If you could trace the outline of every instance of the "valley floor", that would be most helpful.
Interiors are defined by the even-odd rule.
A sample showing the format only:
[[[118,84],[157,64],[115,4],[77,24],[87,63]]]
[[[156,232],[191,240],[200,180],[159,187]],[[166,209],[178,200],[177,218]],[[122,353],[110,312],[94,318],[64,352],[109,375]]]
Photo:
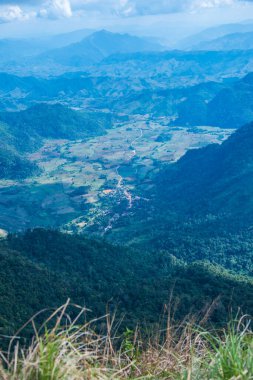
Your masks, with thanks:
[[[36,226],[49,226],[60,227],[69,231],[81,232],[87,228],[92,228],[104,236],[112,227],[114,222],[123,214],[128,214],[131,210],[132,206],[142,192],[152,186],[152,176],[165,164],[178,160],[187,150],[202,147],[212,143],[222,143],[234,130],[206,126],[191,128],[167,126],[171,119],[165,118],[150,119],[149,115],[143,116],[139,115],[132,118],[128,121],[115,124],[106,135],[84,141],[54,140],[47,140],[42,148],[35,153],[30,155],[30,159],[39,165],[43,171],[40,176],[21,181],[0,181],[1,202],[0,207],[0,225],[2,229],[9,231],[22,230]],[[119,211],[113,211],[115,205]]]

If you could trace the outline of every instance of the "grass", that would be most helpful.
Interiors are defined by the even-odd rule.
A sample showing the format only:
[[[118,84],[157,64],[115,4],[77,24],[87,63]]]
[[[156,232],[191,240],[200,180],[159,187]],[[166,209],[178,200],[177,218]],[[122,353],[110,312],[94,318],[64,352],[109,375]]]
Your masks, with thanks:
[[[139,380],[143,379],[158,380],[253,380],[253,337],[250,318],[244,316],[237,322],[232,322],[223,330],[207,331],[200,327],[196,327],[193,319],[185,321],[178,325],[173,325],[168,317],[168,325],[164,331],[157,329],[143,339],[139,328],[134,331],[128,329],[122,334],[118,333],[119,324],[115,322],[115,317],[107,315],[100,320],[86,321],[86,310],[74,306],[77,312],[75,318],[71,319],[68,310],[72,307],[69,302],[56,310],[45,322],[38,331],[35,326],[35,316],[28,322],[34,327],[34,337],[28,347],[22,347],[17,337],[11,339],[7,352],[1,351],[0,380],[120,380],[124,379]],[[95,333],[95,328],[101,320],[106,327],[106,334]]]

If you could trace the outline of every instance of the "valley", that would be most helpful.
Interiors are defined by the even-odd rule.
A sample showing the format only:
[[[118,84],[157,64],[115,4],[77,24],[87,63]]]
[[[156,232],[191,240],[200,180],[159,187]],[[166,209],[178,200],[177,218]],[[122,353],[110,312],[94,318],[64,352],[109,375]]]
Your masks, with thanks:
[[[111,1],[44,0],[37,2],[11,0],[0,8],[0,83],[0,379],[109,380],[201,380],[253,380],[252,337],[253,287],[253,23],[248,12],[249,21],[218,25],[220,12],[228,22],[244,17],[247,5],[253,8],[253,1],[171,1],[145,2],[133,0]],[[5,36],[9,24],[13,26]]]
[[[169,126],[170,118],[166,117],[152,118],[148,115],[137,115],[124,122],[115,122],[112,128],[108,130],[106,134],[83,140],[51,139],[44,140],[43,146],[27,157],[41,169],[41,174],[22,180],[0,180],[1,207],[0,226],[3,230],[12,231],[41,226],[46,227],[50,225],[61,228],[66,231],[79,232],[86,230],[104,235],[112,228],[115,221],[125,214],[131,214],[132,205],[139,201],[143,191],[152,188],[152,177],[160,170],[163,165],[177,161],[187,150],[199,148],[211,143],[222,143],[234,130],[206,126],[191,128]]]

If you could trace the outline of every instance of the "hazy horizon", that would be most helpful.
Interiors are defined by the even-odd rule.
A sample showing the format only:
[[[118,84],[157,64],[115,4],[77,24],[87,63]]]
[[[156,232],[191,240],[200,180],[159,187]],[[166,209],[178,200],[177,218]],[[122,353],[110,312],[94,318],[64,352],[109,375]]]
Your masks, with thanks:
[[[0,30],[1,38],[25,38],[47,36],[71,32],[82,29],[88,29],[95,30],[106,29],[113,32],[121,32],[145,36],[152,36],[172,43],[205,29],[223,24],[239,23],[253,20],[253,2],[236,0],[193,0],[148,2],[133,0],[104,1],[88,0],[60,0],[38,1],[25,0],[21,1],[9,0],[0,2]]]

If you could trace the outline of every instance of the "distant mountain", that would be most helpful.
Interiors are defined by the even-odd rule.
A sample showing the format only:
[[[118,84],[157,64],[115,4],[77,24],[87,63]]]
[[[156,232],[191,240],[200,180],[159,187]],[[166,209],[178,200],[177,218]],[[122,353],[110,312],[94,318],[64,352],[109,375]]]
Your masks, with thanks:
[[[189,123],[190,125],[192,120],[199,125],[206,122],[205,117],[206,113],[201,112],[201,106],[203,103],[203,108],[206,109],[206,102],[211,101],[220,90],[227,86],[223,83],[209,81],[211,82],[207,82],[201,83],[195,86],[183,87],[167,89],[163,89],[149,88],[132,92],[123,97],[108,99],[111,109],[118,111],[130,112],[134,114],[149,114],[153,116],[169,116],[173,117],[172,125],[174,122],[174,118],[180,111],[180,115],[185,117],[185,120],[181,119],[182,124]]]
[[[79,42],[85,38],[95,32],[94,31],[93,29],[78,29],[80,30],[76,30],[64,33],[47,36],[45,36],[35,39],[35,41],[39,44],[43,44],[45,50],[60,48],[74,43]]]
[[[29,57],[35,56],[50,49],[54,49],[63,47],[73,43],[79,42],[94,31],[90,29],[84,29],[57,35],[25,39],[27,38],[13,39],[0,39],[0,62],[8,62],[17,60],[18,61],[24,58]]]
[[[78,43],[72,44],[61,49],[54,50],[46,53],[38,58],[47,61],[51,61],[61,65],[78,67],[87,66],[91,64],[96,63],[113,54],[128,53],[147,51],[153,51],[162,50],[162,48],[159,44],[149,41],[146,39],[133,36],[126,34],[118,34],[109,32],[105,30],[101,30],[90,35]]]
[[[90,69],[89,72],[93,75],[106,75],[118,78],[126,78],[146,80],[153,87],[155,82],[160,88],[168,88],[183,87],[209,81],[215,81],[230,80],[237,77],[241,77],[253,70],[253,50],[239,51],[201,51],[197,52],[193,51],[183,51],[173,50],[175,51],[155,52],[147,52],[128,54],[113,55],[103,60],[100,65]]]
[[[213,40],[207,41],[203,41],[198,44],[193,46],[191,50],[206,50],[210,51],[215,50],[242,50],[253,49],[253,30],[252,32],[244,33],[235,33],[226,35]]]
[[[253,21],[248,22],[225,24],[214,27],[209,28],[202,31],[198,33],[188,37],[179,42],[178,47],[181,49],[193,49],[194,46],[202,42],[214,40],[229,34],[253,32]]]
[[[15,60],[22,59],[28,56],[32,56],[40,53],[46,49],[44,46],[44,48],[36,41],[25,39],[0,39],[0,62],[10,62]]]
[[[251,73],[239,81],[236,82],[231,86],[220,91],[208,105],[207,120],[210,120],[211,125],[217,125],[222,127],[226,127],[230,128],[232,126],[238,128],[243,124],[251,122],[253,119],[253,73]]]
[[[189,95],[178,105],[178,118],[176,123],[180,125],[189,125],[194,126],[203,124],[217,126],[225,128],[238,128],[244,124],[253,121],[253,74],[251,73],[242,79],[224,87],[212,98],[212,97],[208,99],[207,95],[194,97],[196,96],[189,89]]]

